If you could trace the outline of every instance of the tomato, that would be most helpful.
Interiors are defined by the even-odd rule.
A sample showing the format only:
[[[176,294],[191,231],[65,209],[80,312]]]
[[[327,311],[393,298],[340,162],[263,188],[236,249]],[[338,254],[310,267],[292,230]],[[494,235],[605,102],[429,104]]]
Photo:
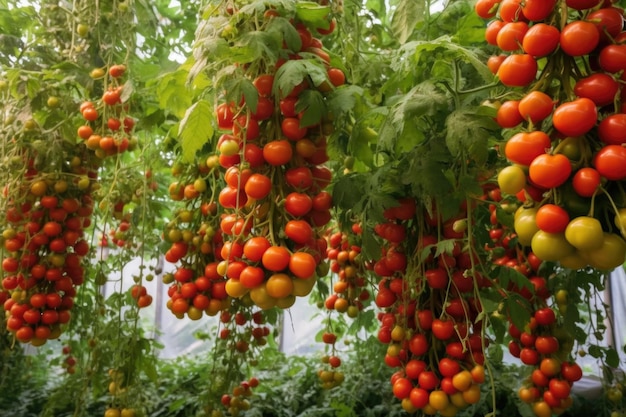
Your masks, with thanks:
[[[607,74],[603,73],[594,73],[589,76],[578,80],[574,87],[574,92],[577,96],[591,99],[596,105],[600,107],[611,104],[614,102],[616,96],[619,91],[619,83],[614,78]]]
[[[593,8],[602,2],[604,0],[566,0],[566,3],[568,7],[578,10],[582,10],[589,9]]]
[[[619,145],[606,145],[596,153],[593,160],[593,164],[600,175],[610,180],[621,180],[626,178],[626,148]]]
[[[126,70],[126,66],[122,64],[117,64],[111,66],[108,71],[110,76],[113,78],[118,78],[122,76],[125,72]]]
[[[608,145],[621,145],[626,143],[626,114],[622,113],[616,113],[608,116],[602,120],[598,126],[598,136],[602,142]]]
[[[538,23],[530,27],[523,38],[522,45],[524,52],[536,58],[544,57],[555,51],[559,44],[560,40],[560,31],[554,26],[542,23]]]
[[[276,166],[281,165],[287,164],[291,159],[293,154],[293,150],[289,140],[282,140],[277,140],[271,141],[267,143],[263,147],[263,157],[268,164]]]
[[[427,337],[422,333],[414,333],[412,337],[409,340],[409,349],[412,354],[416,356],[421,356],[428,352],[429,347],[429,343]],[[387,291],[393,295],[388,289]],[[395,300],[395,294],[394,297]]]
[[[221,129],[228,130],[232,129],[234,116],[233,109],[231,105],[226,103],[220,103],[216,108],[216,116],[219,128]]]
[[[252,141],[258,138],[260,133],[260,129],[259,124],[257,120],[251,117],[244,115],[238,116],[240,117],[235,118],[232,129],[233,134],[236,138],[243,139],[245,134],[245,139],[248,141]]]
[[[545,204],[538,209],[535,218],[537,226],[539,229],[549,233],[563,233],[570,221],[568,212],[558,205],[552,204]]]
[[[591,100],[587,98],[579,98],[573,101],[564,103],[556,108],[553,114],[553,125],[558,131],[567,136],[581,136],[588,132],[595,124],[597,120],[597,109],[595,103]]]
[[[595,168],[585,167],[578,170],[574,175],[572,180],[572,184],[576,193],[583,197],[592,197],[601,185],[601,177],[599,173]]]
[[[504,51],[515,51],[519,49],[523,39],[528,29],[528,24],[522,20],[517,22],[507,22],[499,31],[496,38],[496,43],[498,47]]]
[[[413,383],[409,379],[401,377],[395,380],[392,387],[392,392],[396,398],[401,399],[408,398],[413,387]]]
[[[121,103],[120,94],[119,90],[113,89],[109,89],[111,90],[108,90],[103,94],[102,101],[106,104],[110,106],[117,105],[115,104]]]
[[[521,20],[527,20],[522,11],[522,0],[503,0],[500,5],[499,11],[498,11],[501,19],[506,22],[511,22]]]
[[[549,383],[549,389],[552,394],[558,399],[564,399],[570,396],[571,387],[568,381],[563,380],[556,378],[552,378]]]
[[[587,55],[593,51],[598,46],[600,39],[600,34],[596,26],[592,23],[580,20],[576,20],[569,23],[562,29],[560,37],[560,46],[562,51],[571,56],[580,56]]]
[[[262,257],[265,252],[271,245],[268,239],[262,236],[257,236],[251,238],[246,241],[243,247],[243,254],[246,258],[252,262],[256,262],[261,261]]]
[[[263,151],[260,147],[253,143],[247,143],[244,148],[244,160],[249,164],[250,168],[256,168],[261,166],[265,164],[265,160],[263,155]]]
[[[572,383],[581,379],[583,375],[583,372],[581,368],[577,363],[573,362],[574,363],[568,362],[562,362],[560,370],[561,370],[561,374],[568,382]]]
[[[259,97],[258,100],[256,110],[252,115],[252,118],[258,121],[266,120],[270,118],[273,114],[274,110],[274,103],[272,100],[265,97]]]
[[[87,107],[81,112],[84,119],[88,121],[93,121],[97,120],[98,116],[98,111],[93,107]]]
[[[497,45],[497,34],[502,28],[506,23],[501,20],[492,20],[487,26],[485,33],[485,39],[488,44],[493,45]]]
[[[259,200],[264,198],[270,194],[272,187],[271,179],[265,175],[258,173],[256,173],[251,175],[245,183],[244,190],[247,196],[254,199]]]
[[[534,317],[538,325],[545,326],[549,326],[555,323],[556,319],[556,314],[555,316],[554,310],[548,307],[544,307],[539,309],[535,311]]]
[[[437,289],[443,289],[447,288],[449,279],[448,280],[448,275],[446,270],[442,268],[435,268],[433,269],[429,269],[424,272],[424,276],[430,288]]]
[[[611,43],[616,36],[622,32],[624,20],[622,12],[618,9],[614,7],[604,7],[606,8],[601,8],[592,12],[587,15],[586,19],[595,25],[600,35],[600,41],[603,43]]]
[[[525,208],[522,206],[516,213],[514,219],[514,228],[518,238],[518,242],[524,246],[530,246],[532,238],[539,230],[536,224],[536,214],[538,210],[537,208]]]
[[[435,410],[442,411],[448,407],[449,403],[449,399],[448,394],[441,390],[435,390],[430,393],[429,398],[429,403],[431,407]]]
[[[281,113],[284,117],[292,118],[297,116],[297,113],[295,109],[298,99],[294,97],[288,97],[281,100],[280,101],[279,105]]]
[[[488,19],[493,18],[496,14],[498,10],[498,6],[500,5],[501,0],[478,0],[474,7],[476,14],[480,17],[484,19]]]
[[[522,11],[524,15],[528,20],[535,21],[540,21],[545,19],[552,13],[557,2],[557,0],[525,0],[523,3]]]
[[[441,375],[445,377],[453,377],[461,371],[460,366],[458,362],[452,359],[448,358],[443,358],[439,360],[438,369]]]
[[[535,91],[530,92],[519,101],[519,112],[524,120],[528,120],[534,124],[536,124],[546,118],[552,113],[554,106],[554,101],[550,96],[540,91],[535,90]]]
[[[575,252],[575,248],[571,245],[565,237],[564,233],[548,233],[540,230],[532,237],[531,246],[532,250],[537,257],[545,261],[557,261]]]
[[[312,198],[307,194],[294,192],[289,194],[285,197],[285,210],[290,214],[295,217],[303,216],[310,212],[312,208]]]
[[[289,252],[285,247],[279,246],[271,246],[265,250],[262,257],[262,263],[265,268],[271,271],[275,271],[276,272],[284,270],[288,267],[291,256]]]
[[[270,97],[272,94],[273,85],[274,81],[274,76],[269,74],[264,74],[257,77],[253,82],[253,84],[261,97]]]
[[[532,183],[544,189],[556,188],[565,182],[570,176],[572,169],[570,161],[567,157],[561,154],[550,155],[548,154],[544,154],[535,158],[529,166],[529,178]]]
[[[268,295],[275,298],[285,298],[291,295],[293,288],[293,283],[292,279],[289,275],[282,273],[278,273],[270,276],[266,283],[266,290]]]
[[[285,179],[288,184],[293,188],[299,190],[305,190],[311,187],[313,183],[313,176],[311,171],[308,167],[304,166],[298,166],[300,167],[289,168],[285,173]]]
[[[497,74],[501,82],[505,85],[511,87],[524,87],[531,83],[535,78],[537,73],[538,67],[536,60],[530,54],[511,54],[501,64]]]
[[[496,116],[496,122],[503,128],[511,128],[516,126],[523,122],[524,120],[519,111],[519,100],[508,100],[501,104],[497,111]]]
[[[535,365],[538,363],[539,359],[539,355],[537,351],[535,349],[531,348],[522,348],[520,354],[520,359],[524,364],[529,365]]]
[[[289,270],[298,278],[303,279],[307,279],[314,276],[316,270],[317,264],[314,257],[310,254],[306,252],[296,252],[291,255],[289,262]]]
[[[551,147],[551,141],[549,136],[542,131],[535,131],[531,132],[521,132],[516,134],[509,139],[505,146],[505,156],[514,163],[522,165],[528,166],[539,156],[545,154],[546,150]]]
[[[308,129],[300,126],[300,120],[297,118],[283,118],[281,125],[281,129],[284,136],[290,140],[297,141],[305,137],[307,133]]]
[[[447,340],[451,338],[455,334],[454,321],[450,320],[434,319],[432,325],[431,331],[436,338],[440,340]]]
[[[601,50],[598,58],[598,62],[601,68],[606,72],[615,73],[622,71],[626,69],[626,44],[613,44],[605,46]]]
[[[599,248],[602,244],[604,239],[604,235],[600,221],[595,218],[587,216],[580,216],[570,221],[565,231],[565,236],[569,243],[578,249],[585,251]]]
[[[506,59],[506,55],[493,55],[489,57],[487,61],[487,65],[492,74],[497,74],[497,72],[502,62]]]
[[[304,244],[310,241],[313,237],[313,231],[309,223],[303,220],[289,220],[285,226],[285,235],[290,239],[299,244]]]
[[[338,87],[345,84],[346,79],[345,75],[343,71],[337,68],[330,68],[327,72],[329,80],[333,86]]]
[[[424,389],[428,391],[434,390],[439,384],[439,379],[436,374],[432,371],[424,371],[420,373],[418,379],[418,383],[419,387]]]
[[[601,270],[609,271],[623,264],[626,256],[626,241],[616,234],[610,233],[605,233],[602,245],[596,249],[584,252],[584,256],[591,266]]]
[[[415,408],[420,409],[424,408],[429,402],[429,392],[423,388],[419,387],[416,387],[411,390],[409,397],[411,403]]]

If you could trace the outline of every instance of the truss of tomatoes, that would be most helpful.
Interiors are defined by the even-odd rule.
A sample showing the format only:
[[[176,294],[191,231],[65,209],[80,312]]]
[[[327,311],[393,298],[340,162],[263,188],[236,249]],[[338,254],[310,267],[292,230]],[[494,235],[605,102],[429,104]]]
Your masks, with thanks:
[[[345,76],[341,70],[330,67],[330,60],[319,39],[315,38],[304,24],[293,21],[293,25],[300,38],[300,50],[294,51],[285,48],[281,59],[261,74],[251,72],[247,75],[252,81],[258,95],[258,102],[254,110],[243,100],[238,104],[223,102],[216,107],[216,118],[223,133],[217,143],[218,162],[224,170],[225,187],[220,191],[218,200],[225,213],[220,225],[224,238],[224,245],[221,252],[224,262],[219,271],[227,278],[226,291],[232,297],[239,298],[248,295],[256,305],[264,309],[273,307],[288,308],[295,302],[296,297],[308,295],[316,281],[317,270],[326,254],[326,243],[321,228],[331,220],[332,195],[324,190],[331,180],[332,173],[324,164],[328,159],[326,152],[326,136],[330,130],[329,122],[322,120],[312,126],[304,126],[301,122],[302,113],[297,110],[299,97],[308,89],[314,88],[324,93],[345,83]],[[277,72],[282,65],[296,59],[305,59],[326,70],[328,79],[319,86],[314,86],[307,75],[290,91],[278,91],[274,84]],[[272,10],[265,18],[271,19],[278,13]]]
[[[515,230],[521,243],[527,246],[542,260],[558,262],[572,270],[590,266],[600,270],[610,270],[621,265],[626,257],[625,225],[621,217],[625,212],[620,182],[626,179],[626,120],[623,84],[626,67],[626,34],[623,30],[624,12],[610,1],[598,0],[568,0],[564,2],[536,0],[482,0],[476,3],[477,15],[490,20],[485,33],[486,41],[504,52],[489,58],[488,66],[512,92],[497,111],[496,120],[507,131],[503,154],[512,165],[498,173],[498,183],[505,194],[517,194],[528,204],[516,215]]]
[[[388,346],[384,361],[388,366],[399,369],[391,376],[392,392],[402,403],[402,408],[408,412],[422,411],[427,414],[453,415],[480,400],[480,385],[485,381],[484,360],[484,349],[489,343],[480,333],[484,322],[476,319],[482,308],[480,300],[474,296],[476,290],[491,284],[479,274],[466,274],[477,261],[477,253],[462,249],[466,231],[457,221],[466,215],[461,209],[457,218],[443,222],[435,213],[431,215],[412,198],[399,199],[398,205],[385,211],[386,222],[376,225],[374,231],[383,242],[382,257],[368,266],[380,278],[375,299],[376,305],[382,310],[378,316],[381,326],[378,332],[378,340]],[[450,242],[450,251],[436,251],[436,245],[440,242],[436,230],[440,222],[443,226],[441,239]],[[411,248],[410,242],[417,242]]]
[[[88,254],[90,246],[85,235],[85,228],[90,226],[93,207],[91,191],[97,177],[96,165],[83,145],[63,141],[65,155],[70,158],[53,171],[46,164],[46,159],[22,150],[25,172],[17,174],[12,183],[5,188],[3,198],[5,206],[4,217],[2,275],[0,298],[4,299],[4,310],[8,313],[6,322],[7,328],[19,342],[40,346],[50,339],[56,339],[61,335],[63,325],[69,322],[77,288],[84,280],[83,258]]]

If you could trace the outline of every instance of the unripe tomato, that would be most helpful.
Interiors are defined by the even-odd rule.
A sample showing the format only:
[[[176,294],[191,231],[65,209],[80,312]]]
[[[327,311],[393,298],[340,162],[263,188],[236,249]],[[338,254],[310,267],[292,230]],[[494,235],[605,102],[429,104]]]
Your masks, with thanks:
[[[526,184],[526,176],[522,168],[517,165],[512,165],[504,168],[499,172],[497,177],[498,185],[501,191],[507,194],[511,194],[512,195],[516,194],[523,189]]]
[[[623,264],[626,256],[626,241],[616,234],[610,233],[604,233],[604,240],[601,246],[594,250],[583,252],[585,258],[591,266],[601,270],[608,271],[613,269]]]
[[[526,208],[521,206],[515,214],[514,219],[514,228],[517,235],[519,243],[524,246],[530,246],[534,235],[539,231],[536,221],[537,208]]]
[[[564,233],[548,233],[540,230],[532,237],[531,247],[534,254],[539,258],[545,261],[558,261],[575,251],[575,249],[566,239]]]
[[[597,219],[587,216],[580,216],[570,221],[565,230],[565,236],[568,242],[579,250],[586,251],[596,249],[600,247],[604,240],[604,235],[601,224]]]

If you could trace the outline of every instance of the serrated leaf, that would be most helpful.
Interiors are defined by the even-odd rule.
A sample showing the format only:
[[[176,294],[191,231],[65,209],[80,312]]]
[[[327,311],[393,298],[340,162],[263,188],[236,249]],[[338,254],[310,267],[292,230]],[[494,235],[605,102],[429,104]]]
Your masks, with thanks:
[[[326,99],[329,112],[336,115],[345,113],[355,108],[357,97],[362,96],[364,92],[362,87],[352,85],[348,85],[335,89],[327,95]]]
[[[321,121],[322,117],[326,112],[326,104],[323,96],[318,90],[308,89],[301,93],[296,104],[295,109],[298,114],[302,114],[300,121],[300,127],[307,127],[316,125]]]
[[[505,305],[505,309],[508,313],[508,317],[518,329],[523,330],[527,326],[530,321],[530,312],[529,308],[528,303],[525,299],[517,294],[509,294],[511,295],[504,300]]]
[[[329,26],[328,16],[331,10],[330,6],[326,5],[321,5],[317,3],[308,1],[298,1],[296,4],[296,16],[298,19],[306,24],[315,28],[320,28],[327,29]]]
[[[487,160],[489,153],[489,139],[491,136],[490,130],[495,130],[495,126],[492,118],[478,115],[476,112],[466,109],[461,109],[453,111],[446,119],[446,136],[445,140],[448,148],[453,156],[459,156],[466,155],[479,165],[483,165]]]
[[[188,109],[180,123],[179,134],[179,140],[181,145],[183,160],[188,163],[192,163],[194,161],[196,154],[208,141],[212,137],[214,132],[212,115],[213,113],[211,104],[207,101],[201,99]]]
[[[397,101],[392,108],[390,114],[390,123],[396,127],[396,132],[401,133],[406,119],[419,117],[425,115],[433,115],[446,104],[447,97],[430,82],[423,82],[414,87],[407,93],[399,97]]]
[[[400,0],[393,14],[391,22],[391,27],[392,31],[397,38],[400,44],[404,44],[408,39],[419,22],[423,19],[426,8],[429,3],[423,0]]]
[[[313,82],[316,86],[327,80],[327,74],[324,68],[316,64],[311,60],[301,59],[303,60],[289,60],[280,67],[276,73],[273,88],[273,95],[280,97],[284,97],[290,93],[295,87],[310,77]]]
[[[269,33],[280,33],[288,49],[292,51],[299,51],[302,47],[302,42],[300,37],[295,27],[291,24],[289,20],[285,18],[277,16],[271,19],[267,26],[266,31]]]

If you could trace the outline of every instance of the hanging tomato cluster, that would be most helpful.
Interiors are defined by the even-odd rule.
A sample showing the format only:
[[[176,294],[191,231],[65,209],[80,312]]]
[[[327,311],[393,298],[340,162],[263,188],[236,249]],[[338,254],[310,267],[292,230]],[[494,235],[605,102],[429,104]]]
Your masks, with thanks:
[[[328,159],[326,152],[326,135],[333,129],[324,115],[307,124],[304,118],[310,109],[300,109],[301,98],[314,90],[323,101],[323,94],[343,84],[346,80],[341,70],[330,67],[330,60],[321,43],[302,22],[291,20],[289,25],[298,38],[285,41],[278,62],[264,68],[250,63],[244,75],[254,86],[254,104],[249,104],[250,96],[246,96],[237,103],[226,101],[216,106],[216,115],[222,134],[217,144],[220,165],[226,170],[224,177],[226,185],[219,194],[219,202],[225,213],[220,226],[225,240],[221,255],[225,260],[217,271],[228,279],[226,290],[231,297],[239,298],[248,294],[255,304],[264,309],[273,307],[288,308],[294,303],[295,297],[308,295],[316,281],[317,270],[326,254],[326,242],[322,234],[322,227],[330,221],[331,195],[324,190],[331,180],[331,171],[323,165]],[[325,80],[316,86],[308,73],[294,70],[293,62],[300,64],[304,62],[323,72]],[[263,15],[268,23],[273,19],[283,19],[277,10],[270,9]],[[293,81],[294,76],[298,79],[293,83],[283,84],[284,77]],[[279,86],[290,85],[288,92]]]
[[[127,100],[128,96],[124,93],[124,88],[130,89],[133,87],[121,85],[121,79],[126,71],[126,66],[122,64],[117,64],[109,67],[108,74],[102,69],[95,69],[89,74],[96,79],[105,79],[105,86],[106,90],[103,94],[101,99],[96,102],[86,101],[81,104],[80,111],[83,118],[87,123],[79,127],[77,131],[78,136],[85,141],[86,147],[94,152],[97,157],[102,158],[124,152],[136,146],[136,138],[131,137],[136,121],[128,115],[129,107]]]
[[[35,152],[27,143],[40,133],[34,128],[16,142],[13,156],[25,169],[20,171],[13,181],[5,186],[2,197],[5,228],[3,232],[2,288],[8,292],[9,298],[4,301],[4,309],[8,313],[7,327],[15,336],[18,341],[40,346],[50,339],[57,339],[61,333],[61,325],[69,322],[77,286],[84,282],[83,258],[88,254],[90,246],[84,231],[90,225],[93,208],[92,192],[97,178],[96,163],[82,144],[76,144],[61,138],[47,137],[47,153],[44,147]]]
[[[415,200],[407,198],[399,200],[399,205],[385,211],[386,222],[376,226],[375,231],[384,243],[382,257],[371,266],[373,272],[381,278],[375,300],[378,307],[385,310],[378,315],[381,325],[377,338],[388,346],[385,361],[389,366],[400,369],[391,378],[393,394],[402,401],[403,408],[409,412],[421,411],[427,414],[453,415],[480,400],[480,384],[485,381],[484,350],[488,342],[482,335],[483,321],[477,318],[482,308],[480,300],[474,297],[476,289],[490,284],[473,268],[478,258],[469,245],[463,245],[467,237],[463,222],[457,221],[467,216],[463,209],[453,220],[444,221],[437,215],[416,204]],[[438,234],[438,224],[442,225],[441,235]],[[413,247],[409,244],[413,241],[418,243]]]
[[[488,63],[503,85],[513,88],[497,112],[496,120],[503,128],[510,129],[502,152],[513,165],[502,169],[498,176],[498,182],[503,193],[516,194],[529,203],[516,214],[515,229],[520,243],[531,247],[536,256],[543,260],[560,262],[563,266],[575,269],[590,266],[602,270],[610,270],[622,264],[626,256],[625,228],[622,219],[625,203],[621,183],[626,177],[626,149],[622,146],[626,141],[626,116],[624,112],[623,72],[626,68],[626,36],[623,31],[623,10],[613,6],[611,1],[595,0],[557,2],[553,0],[482,0],[476,3],[476,11],[481,17],[492,20],[487,27],[485,34],[487,42],[507,53],[491,57]]]

